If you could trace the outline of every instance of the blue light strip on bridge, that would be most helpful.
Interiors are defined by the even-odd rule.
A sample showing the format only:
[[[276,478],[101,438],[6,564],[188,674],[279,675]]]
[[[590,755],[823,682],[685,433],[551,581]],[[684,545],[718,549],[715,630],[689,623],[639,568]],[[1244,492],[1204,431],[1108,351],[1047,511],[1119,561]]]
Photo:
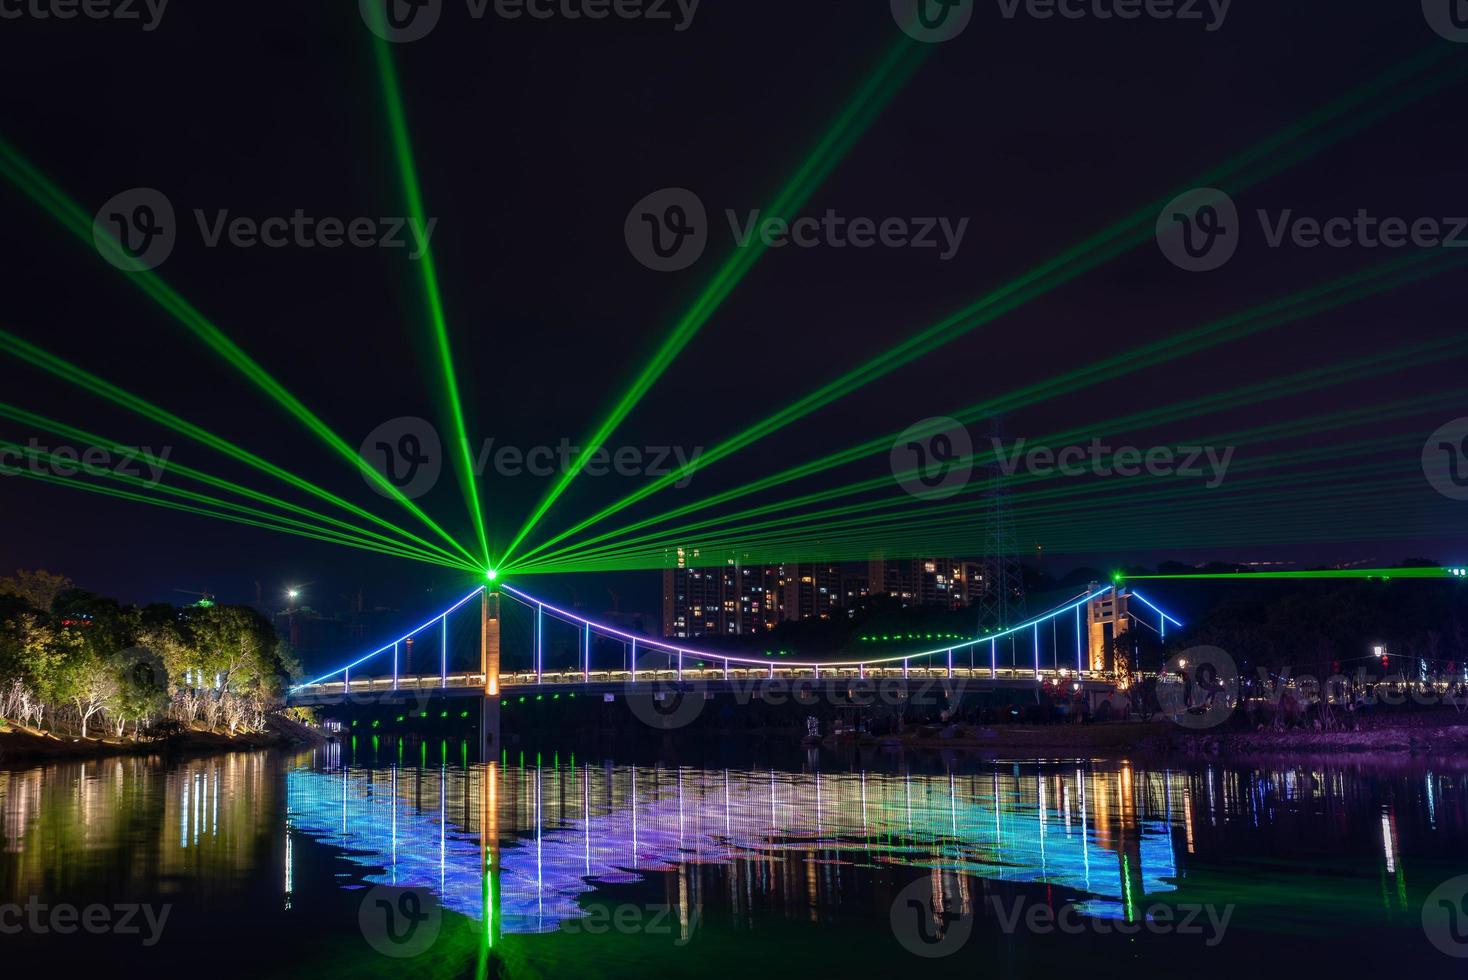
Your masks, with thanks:
[[[392,649],[398,644],[416,635],[441,620],[446,621],[447,617],[484,591],[482,586],[464,597],[443,612],[436,615],[421,625],[382,647],[340,668],[311,680],[295,685],[288,690],[292,692],[311,685],[317,684],[343,673]]]
[[[1183,623],[1165,612],[1139,593],[1132,589],[1131,595],[1156,612],[1162,617],[1165,622],[1170,622],[1179,627],[1183,627]]]

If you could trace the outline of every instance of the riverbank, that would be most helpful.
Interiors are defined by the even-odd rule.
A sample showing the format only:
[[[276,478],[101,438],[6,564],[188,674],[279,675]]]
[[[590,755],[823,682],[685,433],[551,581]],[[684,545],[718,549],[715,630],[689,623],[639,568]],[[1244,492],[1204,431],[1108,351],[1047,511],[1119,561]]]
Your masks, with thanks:
[[[917,749],[968,749],[1005,756],[1045,753],[1154,758],[1239,758],[1248,756],[1386,754],[1410,756],[1448,755],[1468,757],[1468,713],[1438,711],[1369,718],[1351,731],[1317,731],[1305,728],[1252,730],[1225,729],[1193,730],[1168,721],[1121,721],[1083,725],[1027,726],[1017,725],[978,726],[962,725],[941,729],[923,727],[895,737],[902,747]]]
[[[149,754],[194,755],[307,745],[325,741],[325,737],[307,727],[274,715],[268,720],[266,733],[228,733],[188,728],[168,738],[144,741],[104,736],[84,739],[12,725],[0,724],[0,769],[15,764],[30,764],[54,760],[85,759],[122,755]]]

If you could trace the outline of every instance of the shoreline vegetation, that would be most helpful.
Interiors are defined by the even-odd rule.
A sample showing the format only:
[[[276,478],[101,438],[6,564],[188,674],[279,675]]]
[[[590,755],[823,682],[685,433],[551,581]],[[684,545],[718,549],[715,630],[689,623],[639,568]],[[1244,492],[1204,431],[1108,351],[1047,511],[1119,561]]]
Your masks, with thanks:
[[[219,605],[206,598],[181,608],[161,603],[138,607],[78,589],[64,575],[24,570],[0,581],[0,765],[10,758],[87,757],[112,754],[226,750],[286,744],[308,738],[307,728],[291,718],[283,697],[289,678],[299,673],[298,665],[268,619],[251,607]]]
[[[161,737],[146,739],[106,735],[83,738],[23,726],[0,718],[0,770],[11,768],[12,764],[32,765],[38,762],[93,759],[122,755],[198,755],[313,745],[328,741],[327,737],[315,729],[280,715],[271,715],[262,731],[231,733],[199,727],[181,728]]]
[[[852,746],[917,751],[956,751],[1008,759],[1054,756],[1060,758],[1134,759],[1152,762],[1229,762],[1262,757],[1295,759],[1302,762],[1323,757],[1339,761],[1370,759],[1402,760],[1429,757],[1468,759],[1468,713],[1444,710],[1372,719],[1353,731],[1334,731],[1227,728],[1196,731],[1166,720],[1130,720],[1081,725],[916,725],[901,734],[878,739],[824,740],[828,748]],[[332,739],[320,730],[277,713],[269,717],[264,731],[234,734],[195,726],[152,741],[106,735],[84,739],[20,726],[0,720],[0,769],[51,761],[80,760],[122,755],[197,755],[324,744]],[[737,733],[758,738],[798,738],[793,728]]]

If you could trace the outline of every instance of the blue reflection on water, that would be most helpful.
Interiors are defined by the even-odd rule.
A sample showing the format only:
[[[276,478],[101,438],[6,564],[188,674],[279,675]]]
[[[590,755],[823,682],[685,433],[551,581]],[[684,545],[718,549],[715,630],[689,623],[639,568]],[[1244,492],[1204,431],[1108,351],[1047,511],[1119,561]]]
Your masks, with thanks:
[[[1173,785],[1159,785],[1139,814],[1129,771],[1103,773],[1050,769],[955,776],[859,773],[812,774],[618,766],[537,768],[489,765],[465,768],[295,769],[286,776],[291,829],[342,849],[372,883],[429,888],[447,908],[477,919],[484,917],[482,814],[490,813],[489,842],[499,848],[498,929],[507,933],[542,932],[583,915],[577,899],[602,883],[638,881],[646,874],[698,863],[768,862],[797,851],[860,864],[924,867],[1009,882],[1050,884],[1090,896],[1078,909],[1093,916],[1134,918],[1143,898],[1173,891],[1177,873],[1170,819],[1184,809]]]

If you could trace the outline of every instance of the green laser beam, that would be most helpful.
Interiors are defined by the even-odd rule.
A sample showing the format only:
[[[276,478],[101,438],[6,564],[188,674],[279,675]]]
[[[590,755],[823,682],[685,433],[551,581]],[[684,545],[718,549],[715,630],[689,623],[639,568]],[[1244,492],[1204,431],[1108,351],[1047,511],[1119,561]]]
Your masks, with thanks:
[[[703,454],[695,463],[644,486],[539,546],[550,546],[603,520],[630,505],[784,427],[877,378],[887,374],[1016,307],[1063,284],[1091,268],[1152,238],[1150,227],[1161,207],[1178,195],[1170,194],[1004,285],[963,310],[905,340],[871,361],[846,373]],[[1317,112],[1193,181],[1191,187],[1229,182],[1235,189],[1250,186],[1323,148],[1360,131],[1407,104],[1451,83],[1464,73],[1462,68],[1434,80],[1431,84],[1374,108],[1357,112],[1344,126],[1306,143],[1292,154],[1278,154],[1279,147],[1352,110],[1395,83],[1448,57],[1437,45]],[[1267,163],[1238,177],[1247,167],[1266,157]]]
[[[963,424],[1033,403],[1044,397],[1071,392],[1136,371],[1353,302],[1361,298],[1412,283],[1463,264],[1468,257],[1427,253],[1410,255],[1363,272],[1351,274],[1128,351],[960,411],[954,418]],[[878,452],[887,452],[897,434],[881,437],[819,459],[597,535],[581,545],[614,539],[695,512],[704,512],[723,503],[846,464]],[[772,510],[891,486],[888,478],[881,477],[742,512],[734,517],[756,516]],[[971,463],[992,458],[973,454],[958,462]],[[895,480],[916,478],[916,472],[894,475]],[[1135,420],[1112,420],[1115,426],[1135,424]],[[549,542],[527,553],[526,559],[549,546]],[[1305,383],[1303,377],[1294,379],[1295,384]],[[1050,442],[1068,436],[1051,436]]]
[[[1400,567],[1396,568],[1355,569],[1328,569],[1285,571],[1264,571],[1229,573],[1205,573],[1133,575],[1121,575],[1122,581],[1161,580],[1276,579],[1442,579],[1447,578],[1460,579],[1464,577],[1447,567]]]
[[[1077,520],[1079,524],[1099,524],[1100,531],[1065,540],[1067,548],[1143,547],[1163,533],[1225,527],[1230,536],[1250,527],[1269,527],[1276,540],[1283,541],[1308,519],[1329,518],[1339,528],[1339,517],[1350,518],[1352,533],[1365,533],[1360,519],[1369,514],[1360,495],[1343,490],[1335,495],[1349,497],[1334,504],[1323,503],[1318,491],[1304,490],[1278,500],[1300,510],[1276,507],[1274,511],[1261,511],[1259,503],[1250,500],[1251,514],[1262,514],[1247,520],[1222,521],[1232,503],[1221,502],[1210,511],[1194,507],[1191,521],[1160,524],[1151,513],[1137,514],[1137,508],[1122,500],[1115,508],[1121,516],[1102,519],[1091,515]],[[739,553],[746,563],[829,561],[876,557],[895,558],[966,550],[965,528],[943,521],[935,533],[907,537],[895,545],[891,536],[858,533],[815,540],[767,544],[758,549]],[[633,563],[626,560],[553,568],[547,571],[594,571],[621,568],[667,568],[670,564],[666,557],[647,556]],[[1394,492],[1416,485],[1400,479],[1381,481],[1371,486]],[[1403,510],[1401,500],[1384,501],[1385,512],[1399,519]],[[731,554],[709,546],[708,551],[716,555]],[[1399,520],[1392,527],[1401,528]]]
[[[876,70],[867,78],[812,151],[764,212],[772,218],[787,218],[810,197],[916,69],[928,52],[904,38],[887,51]],[[691,307],[676,323],[657,351],[591,437],[583,442],[582,462],[590,458],[632,410],[768,248],[757,234],[747,245],[737,246]],[[504,565],[564,492],[581,469],[579,465],[568,469],[550,488],[509,543],[499,562]]]
[[[24,193],[83,241],[94,242],[105,259],[130,272],[128,278],[185,328],[281,406],[336,453],[351,462],[366,477],[472,562],[473,556],[377,470],[370,465],[315,414],[222,331],[151,270],[144,268],[105,227],[95,235],[92,220],[67,196],[9,144],[0,139],[0,174],[8,178]]]
[[[454,440],[458,448],[456,458],[459,483],[477,535],[485,568],[491,567],[488,539],[480,498],[475,478],[473,459],[452,352],[452,347],[432,250],[425,240],[419,261],[424,291]],[[426,217],[401,91],[385,27],[386,9],[370,3],[370,15],[382,22],[380,30],[373,32],[375,57],[381,89],[404,196],[410,216],[422,224]]]
[[[388,554],[441,564],[439,560],[418,551],[400,546],[385,546],[357,536],[321,528],[290,518],[268,513],[243,504],[165,484],[154,484],[141,477],[106,468],[77,464],[78,468],[87,475],[123,483],[146,490],[156,495],[172,496],[262,520],[272,521],[286,528],[309,531],[326,540]],[[45,450],[0,440],[0,453],[17,455],[33,460],[71,468],[72,461]],[[470,567],[460,563],[452,567]]]
[[[1155,410],[1109,420],[1077,430],[1050,435],[1037,441],[1042,445],[1070,444],[1094,434],[1120,431],[1206,414],[1281,397],[1294,396],[1328,385],[1336,385],[1461,354],[1468,346],[1462,338],[1426,343],[1393,358],[1375,355],[1327,368],[1309,370],[1207,398],[1193,399]],[[1336,427],[1358,421],[1379,421],[1442,406],[1455,394],[1430,395],[1382,406],[1368,406],[1326,416],[1211,437],[1185,440],[1192,445],[1235,445],[1258,439],[1263,434],[1296,434],[1323,431],[1318,423],[1322,417]],[[674,530],[647,534],[598,549],[577,549],[573,554],[599,553],[645,542],[676,540],[718,525],[737,522],[749,532],[771,526],[771,522],[749,523],[752,517],[793,509],[790,503],[782,502],[696,522]],[[895,505],[891,500],[879,500],[781,518],[777,523],[798,522]],[[987,492],[1000,486],[1014,486],[1033,478],[1032,474],[1014,478],[996,478],[969,484],[961,493]],[[995,452],[969,456],[969,462],[989,461],[998,457]],[[889,489],[892,483],[883,477],[871,482],[872,487]],[[898,473],[894,479],[898,482],[915,475]],[[910,499],[899,497],[896,502],[911,503]],[[826,499],[824,493],[807,496]],[[1067,492],[1082,494],[1084,488]]]
[[[382,533],[358,526],[326,514],[213,475],[181,463],[161,458],[99,435],[0,401],[0,416],[86,445],[96,446],[118,452],[136,452],[138,459],[146,465],[312,519],[378,542],[418,553],[427,561],[441,562],[442,558],[427,549],[416,547]],[[436,550],[457,565],[463,562],[441,549]]]
[[[1448,392],[1358,408],[1304,419],[1277,423],[1195,440],[1200,444],[1237,446],[1323,432],[1362,422],[1377,422],[1412,415],[1453,403],[1456,393]],[[830,525],[814,523],[823,519],[868,511],[865,521],[874,519],[869,512],[913,504],[910,497],[860,503],[813,513],[802,513],[756,524],[740,523],[740,530],[747,536],[794,524],[824,532]],[[1235,464],[1230,471],[1233,475],[1280,464],[1289,467],[1307,465],[1317,459],[1336,459],[1346,454],[1340,447],[1329,446],[1312,449],[1296,449]],[[1029,509],[1033,500],[1085,496],[1089,500],[1113,491],[1124,490],[1138,500],[1133,481],[1110,481],[1101,485],[1090,482],[1023,493],[1018,499],[1023,509]],[[965,500],[948,503],[928,502],[909,511],[881,515],[881,519],[960,512],[988,506],[986,500],[977,505]],[[986,493],[990,484],[1018,485],[1054,478],[1059,474],[1031,474],[986,481],[986,485],[969,487],[963,493]],[[1352,445],[1352,454],[1400,449],[1400,438],[1390,437]],[[597,558],[633,553],[634,547],[620,547],[574,556],[578,559]],[[1310,475],[1321,478],[1321,471],[1315,470]],[[1075,505],[1063,503],[1068,510]]]
[[[172,413],[5,330],[0,329],[0,351],[114,403],[296,488],[405,537],[430,550],[455,560],[459,559],[437,545],[399,527],[365,509],[302,478],[267,460]]]
[[[396,557],[420,561],[429,561],[417,554],[401,552],[395,549],[369,544],[349,544],[336,535],[282,525],[272,521],[264,521],[237,514],[225,513],[118,488],[85,483],[74,477],[64,477],[50,473],[20,470],[16,474],[25,478],[178,511],[279,532],[333,544],[343,544]],[[434,561],[435,564],[444,565],[444,561]]]
[[[915,531],[938,527],[951,535],[962,526],[954,523],[956,517],[984,515],[984,506],[961,502],[924,508],[905,514],[901,524],[877,523],[891,520],[892,515],[831,522],[812,529],[807,522],[783,534],[765,532],[756,538],[738,537],[690,542],[684,550],[717,556],[749,553],[750,549],[763,549],[813,541],[827,547],[839,540],[878,541],[891,548],[911,539]],[[1027,495],[1014,509],[1015,529],[1036,529],[1051,533],[1066,526],[1103,522],[1112,511],[1129,512],[1154,501],[1194,496],[1200,491],[1189,483],[1141,490],[1117,482],[1091,491],[1090,509],[1079,511],[1068,500],[1037,507],[1030,499],[1051,496],[1051,491]],[[1238,494],[1298,482],[1299,477],[1286,474],[1229,483],[1227,495],[1213,490],[1206,499],[1234,506]],[[1315,470],[1309,475],[1323,479],[1341,476],[1343,487],[1350,478],[1359,490],[1361,477],[1380,471],[1400,475],[1401,465],[1395,461],[1375,466],[1356,465],[1328,470]],[[668,548],[595,557],[590,561],[667,564]],[[1319,492],[1312,488],[1290,489],[1269,494],[1256,494],[1250,501],[1319,498]],[[1258,469],[1300,457],[1300,453],[1285,453],[1242,470]],[[1317,452],[1315,456],[1342,459],[1353,454],[1336,446]],[[1169,511],[1149,509],[1147,519],[1152,525],[1167,522]],[[1095,502],[1098,493],[1124,493],[1122,500]],[[1395,440],[1385,440],[1363,448],[1361,452],[1376,452]],[[1190,499],[1183,499],[1180,507],[1192,509],[1198,505]],[[1068,520],[1058,521],[1049,514],[1068,516]],[[576,568],[589,564],[584,559],[575,563]],[[543,571],[535,566],[525,571]]]

